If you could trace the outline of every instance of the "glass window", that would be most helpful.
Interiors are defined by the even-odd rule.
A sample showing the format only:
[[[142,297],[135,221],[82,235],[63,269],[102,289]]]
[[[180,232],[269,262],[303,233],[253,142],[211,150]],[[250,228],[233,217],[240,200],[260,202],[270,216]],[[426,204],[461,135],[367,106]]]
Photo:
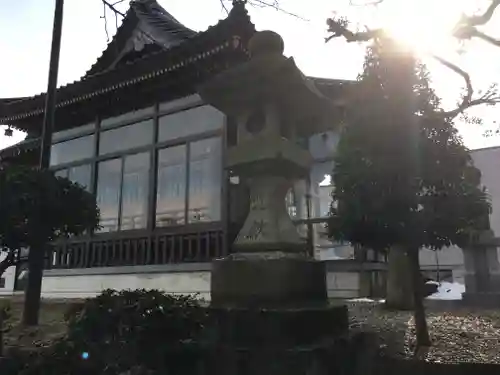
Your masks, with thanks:
[[[147,224],[149,174],[150,164],[150,153],[142,153],[125,157],[122,190],[122,207],[120,227],[121,230],[136,229],[146,228]]]
[[[154,114],[154,107],[150,107],[142,109],[135,111],[126,113],[118,116],[107,118],[102,120],[100,124],[101,128],[109,127],[116,124],[128,122],[132,122],[143,117]]]
[[[316,259],[324,260],[354,259],[354,249],[349,243],[345,243],[336,241],[328,236],[328,230],[325,223],[317,223],[313,225],[314,235],[315,255]]]
[[[68,176],[67,178],[73,182],[77,183],[82,186],[88,191],[92,190],[90,184],[91,176],[91,164],[85,164],[87,165],[82,165],[69,168],[68,172]]]
[[[159,104],[159,111],[168,111],[179,107],[182,106],[186,107],[187,106],[194,105],[202,103],[202,99],[201,98],[198,94],[194,94],[189,96],[172,101],[169,101],[162,103]]]
[[[285,203],[288,213],[291,218],[296,218],[297,216],[297,212],[296,201],[295,192],[293,188],[290,188],[285,197]]]
[[[185,224],[186,179],[186,146],[182,145],[160,150],[158,153],[158,170],[156,216],[156,226],[160,227],[172,225]]]
[[[333,161],[328,162],[314,164],[311,170],[311,186],[312,212],[313,217],[325,217],[329,215],[330,210],[330,206],[332,202],[333,182],[332,183]]]
[[[308,217],[307,206],[308,203],[307,198],[307,184],[305,180],[297,180],[290,189],[285,197],[285,204],[287,208],[289,214],[292,219],[305,219]]]
[[[191,143],[190,147],[189,174],[189,208],[188,212],[189,222],[203,222],[216,221],[220,220],[221,214],[221,138],[211,138]]]
[[[55,171],[55,176],[58,177],[66,178],[73,182],[77,183],[85,188],[90,192],[91,168],[91,164],[86,164],[84,165],[77,166],[67,169],[63,169]]]
[[[54,173],[55,176],[57,177],[68,178],[68,169],[61,169],[63,170],[59,170]]]
[[[125,150],[147,145],[153,143],[153,120],[147,120],[138,123],[103,132],[100,134],[99,155]]]
[[[337,146],[338,141],[339,137],[337,133],[333,131],[328,131],[328,132],[316,134],[309,138],[309,150],[314,159],[332,158],[334,156],[334,152]]]
[[[51,148],[51,156],[50,165],[53,166],[89,158],[94,155],[94,135],[87,136],[59,143],[53,144]]]
[[[122,174],[122,159],[115,159],[99,163],[98,168],[97,201],[99,207],[101,212],[101,232],[107,232],[118,230],[119,201],[120,199],[120,190]]]
[[[90,131],[95,130],[95,123],[85,125],[81,126],[78,127],[60,131],[53,133],[52,140],[53,141],[57,141],[65,139],[79,135],[88,132],[92,132]]]
[[[159,118],[159,140],[160,142],[205,132],[222,128],[224,121],[224,114],[213,107],[205,105],[205,106],[198,107],[168,115]]]

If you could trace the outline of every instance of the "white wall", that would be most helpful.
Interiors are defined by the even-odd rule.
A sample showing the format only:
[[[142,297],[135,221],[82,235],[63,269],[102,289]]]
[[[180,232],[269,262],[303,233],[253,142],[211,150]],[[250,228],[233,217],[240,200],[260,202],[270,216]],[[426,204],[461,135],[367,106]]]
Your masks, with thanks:
[[[3,277],[5,278],[5,286],[4,288],[0,288],[0,295],[11,295],[14,288],[15,272],[15,267],[9,267],[2,276]],[[6,257],[6,253],[2,253],[1,255],[0,253],[0,261],[1,261]]]
[[[192,294],[199,293],[202,298],[210,300],[210,271],[193,272],[188,271],[186,272],[152,273],[119,274],[103,275],[96,274],[92,275],[60,276],[44,276],[42,286],[42,297],[47,298],[83,298],[95,296],[104,289],[156,289],[175,294]],[[327,273],[327,289],[329,298],[354,298],[359,297],[360,289],[359,274],[354,272]]]
[[[352,298],[365,297],[360,295],[360,277],[359,273],[355,272],[328,272],[326,277],[328,297],[331,298]]]
[[[210,295],[210,271],[187,271],[185,272],[151,273],[115,274],[105,274],[79,275],[71,276],[67,275],[59,276],[44,276],[42,286],[42,296],[46,298],[83,298],[95,296],[105,289],[158,289],[169,293],[178,294],[192,294],[199,293],[202,298],[209,299]]]

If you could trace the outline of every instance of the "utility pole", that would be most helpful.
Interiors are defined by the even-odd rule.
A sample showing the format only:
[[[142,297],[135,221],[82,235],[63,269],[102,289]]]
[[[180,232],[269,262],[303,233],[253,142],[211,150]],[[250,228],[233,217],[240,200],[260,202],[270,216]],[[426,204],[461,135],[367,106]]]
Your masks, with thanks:
[[[63,18],[63,6],[64,0],[56,0],[55,5],[51,51],[49,68],[48,87],[46,96],[44,117],[42,127],[41,149],[39,165],[40,169],[48,168],[50,163],[50,159],[52,136],[54,126],[58,70]],[[28,259],[28,266],[29,272],[24,304],[23,319],[24,325],[30,326],[34,326],[38,325],[44,261],[48,243],[39,243],[36,247],[30,248]]]

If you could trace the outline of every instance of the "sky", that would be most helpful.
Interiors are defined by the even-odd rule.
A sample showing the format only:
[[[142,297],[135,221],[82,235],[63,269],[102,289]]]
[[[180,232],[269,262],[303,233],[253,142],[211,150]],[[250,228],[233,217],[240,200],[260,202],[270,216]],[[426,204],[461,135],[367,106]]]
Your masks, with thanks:
[[[269,29],[280,33],[285,42],[285,55],[294,57],[297,64],[307,75],[327,78],[354,79],[362,69],[364,50],[365,46],[336,39],[325,45],[326,27],[326,18],[335,14],[348,16],[357,25],[375,25],[381,22],[388,24],[412,43],[416,40],[432,41],[434,50],[467,69],[471,74],[475,87],[484,88],[493,80],[500,81],[500,48],[495,48],[479,41],[469,42],[463,54],[456,54],[456,45],[449,39],[437,38],[433,29],[427,28],[416,36],[414,28],[424,25],[442,25],[442,14],[449,23],[453,15],[459,15],[457,3],[469,9],[471,4],[485,5],[486,0],[386,0],[386,9],[377,9],[349,5],[349,0],[280,0],[282,10],[301,16],[296,17],[275,9],[246,5],[257,30]],[[0,15],[0,30],[3,36],[0,40],[0,97],[30,96],[46,91],[53,18],[55,0],[37,0],[7,1],[3,0]],[[63,85],[80,79],[105,49],[108,42],[103,16],[103,6],[101,0],[65,0],[61,51],[58,84]],[[182,23],[195,30],[202,31],[227,15],[218,0],[157,0],[161,5]],[[457,122],[457,126],[467,146],[472,149],[500,145],[500,137],[483,137],[485,130],[494,126],[494,122],[500,113],[500,105],[496,108],[478,108],[470,113],[482,117],[484,122],[482,126]],[[458,77],[429,60],[424,58],[429,64],[434,86],[446,105],[451,107],[459,100],[457,95],[463,83]],[[0,149],[23,140],[23,134],[16,131],[13,137],[4,137],[4,128],[0,128]],[[116,28],[114,15],[107,11],[107,30],[110,38],[115,34]],[[489,28],[494,30],[500,19],[497,14]],[[127,0],[117,6],[124,12],[129,5]],[[230,8],[232,2],[226,0],[226,5]],[[356,4],[365,0],[350,0]],[[419,5],[412,8],[410,3]]]

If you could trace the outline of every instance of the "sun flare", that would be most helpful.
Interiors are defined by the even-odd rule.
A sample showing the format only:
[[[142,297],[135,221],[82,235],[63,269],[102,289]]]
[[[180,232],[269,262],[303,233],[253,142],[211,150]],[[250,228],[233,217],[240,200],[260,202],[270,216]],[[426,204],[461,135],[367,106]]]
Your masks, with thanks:
[[[417,52],[438,52],[440,53],[452,51],[455,45],[452,36],[452,32],[467,4],[468,0],[386,0],[380,8],[378,13],[377,22],[378,26],[383,28],[394,38]]]

